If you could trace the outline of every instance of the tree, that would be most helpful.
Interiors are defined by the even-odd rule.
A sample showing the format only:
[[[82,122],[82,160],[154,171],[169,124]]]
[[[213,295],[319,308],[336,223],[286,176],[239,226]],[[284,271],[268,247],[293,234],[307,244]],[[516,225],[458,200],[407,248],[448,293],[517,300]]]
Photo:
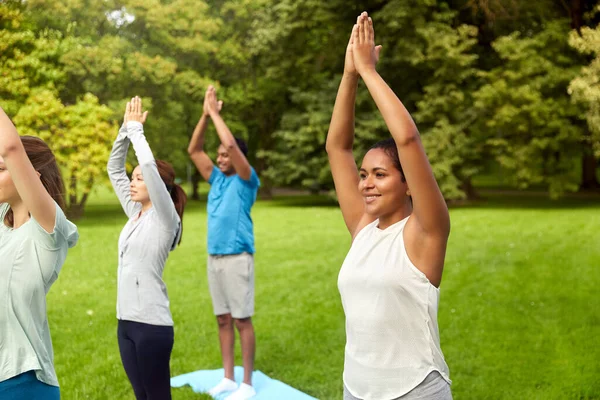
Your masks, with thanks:
[[[94,183],[105,176],[105,168],[115,127],[110,121],[114,113],[106,107],[99,104],[96,97],[90,94],[84,95],[72,105],[65,105],[58,96],[58,92],[67,84],[68,76],[60,61],[64,54],[79,46],[80,42],[75,38],[54,30],[44,30],[37,34],[30,29],[18,2],[0,4],[0,29],[1,41],[0,64],[2,72],[0,76],[0,93],[6,102],[4,106],[8,113],[12,115],[20,133],[40,137],[47,142],[55,154],[58,163],[67,176],[67,214],[74,219],[81,216],[88,196]]]
[[[536,34],[526,36],[517,32],[498,39],[492,44],[503,62],[484,75],[487,83],[475,93],[475,107],[485,124],[487,144],[492,147],[492,153],[508,175],[509,181],[519,188],[526,188],[532,185],[541,185],[549,189],[551,196],[555,197],[567,191],[577,191],[579,178],[576,165],[581,153],[582,125],[579,110],[571,103],[567,93],[567,86],[578,70],[579,59],[567,45],[568,20],[554,20],[546,25],[545,29]]]
[[[462,25],[454,26],[456,14],[444,4],[424,0],[414,2],[390,1],[376,4],[357,6],[358,10],[343,11],[346,21],[338,16],[343,5],[314,5],[315,14],[324,20],[318,25],[329,27],[329,31],[344,32],[332,37],[324,37],[318,46],[309,49],[313,54],[312,60],[328,60],[312,73],[311,86],[302,86],[299,81],[291,91],[290,103],[274,136],[276,144],[272,150],[261,152],[271,165],[265,173],[277,183],[285,185],[300,185],[312,189],[331,189],[333,185],[324,149],[325,139],[343,64],[343,57],[351,26],[359,11],[366,9],[373,12],[376,29],[376,41],[383,44],[382,56],[378,68],[394,90],[415,116],[436,175],[444,193],[449,198],[460,198],[467,191],[471,194],[469,178],[477,171],[476,164],[482,157],[474,139],[467,139],[466,132],[476,117],[472,110],[471,92],[476,88],[475,71],[476,56],[472,49],[476,43],[476,28]],[[358,92],[356,107],[355,152],[357,163],[374,142],[390,135],[369,94],[361,84]],[[302,33],[312,31],[305,27],[299,32],[292,32],[295,39],[309,41]],[[285,49],[291,46],[276,46]]]
[[[29,29],[26,19],[19,2],[0,3],[0,97],[3,101],[4,108],[9,115],[14,115],[35,88],[46,88],[51,90],[65,84],[67,76],[58,64],[61,56],[71,47],[76,46],[76,40],[70,37],[66,38],[59,32],[44,29],[39,35]]]
[[[583,185],[596,175],[596,159],[589,150],[596,139],[592,102],[581,93],[582,78],[592,88],[592,74],[578,69],[591,61],[567,45],[568,24],[577,31],[596,22],[586,14],[595,0],[538,1],[518,0],[366,0],[349,3],[343,0],[107,0],[100,2],[74,0],[64,3],[47,0],[8,0],[0,3],[0,94],[6,111],[15,116],[27,101],[31,108],[46,89],[64,109],[88,102],[85,96],[90,93],[113,110],[112,118],[119,121],[125,100],[134,95],[142,96],[150,111],[146,132],[156,157],[173,163],[179,175],[187,174],[189,163],[185,148],[201,111],[204,92],[209,83],[215,84],[225,104],[223,114],[234,134],[249,140],[250,160],[263,180],[261,195],[268,195],[272,185],[292,185],[317,190],[333,188],[323,145],[343,64],[343,55],[352,23],[360,12],[366,9],[375,21],[378,44],[384,44],[379,71],[414,116],[438,181],[447,199],[472,197],[476,194],[471,181],[492,160],[496,160],[518,188],[538,185],[550,188],[553,196],[576,187],[579,169],[583,171]],[[367,91],[361,84],[357,97],[355,154],[358,160],[372,143],[390,135]],[[207,135],[207,151],[216,150],[218,137]],[[582,119],[577,108],[584,105],[591,114]],[[105,122],[91,105],[85,109]],[[572,102],[565,89],[571,83]]]
[[[489,47],[494,40],[501,36],[505,36],[518,31],[526,38],[539,33],[545,29],[548,23],[561,19],[566,24],[569,20],[571,28],[578,32],[584,27],[588,26],[593,27],[600,21],[600,15],[594,12],[598,4],[598,0],[567,0],[563,1],[541,0],[537,1],[519,0],[455,0],[458,4],[463,3],[461,20],[468,21],[480,27],[480,54],[481,64],[487,71],[498,64],[498,60],[494,52]],[[581,178],[575,179],[580,182],[580,190],[599,188],[597,173],[598,169],[598,163],[593,153],[591,141],[584,139],[590,135],[585,126],[578,124],[582,130],[581,155],[576,157],[581,161],[581,167],[576,169],[581,171]],[[575,64],[586,64],[585,57],[574,57]],[[564,41],[560,41],[557,45],[563,46]]]
[[[482,170],[485,157],[485,140],[478,129],[479,114],[474,110],[473,94],[480,84],[476,62],[478,57],[474,52],[478,31],[475,26],[463,25],[453,28],[451,24],[455,13],[448,12],[439,16],[438,21],[429,23],[417,30],[426,43],[420,57],[415,59],[414,63],[430,73],[430,79],[423,89],[423,97],[417,104],[418,109],[414,116],[422,134],[424,146],[441,190],[446,199],[475,198],[476,194],[471,181],[472,177]]]
[[[82,216],[86,202],[94,184],[106,178],[106,166],[117,127],[112,121],[113,111],[106,106],[100,105],[97,98],[91,94],[86,94],[73,105],[64,106],[53,91],[43,89],[33,92],[14,118],[21,134],[37,136],[49,144],[65,176],[67,196],[67,214],[70,218],[77,219]]]
[[[580,33],[572,31],[569,37],[569,44],[580,52],[580,53],[593,56],[593,58],[589,65],[583,67],[578,75],[570,82],[569,89],[573,102],[578,105],[585,107],[585,116],[589,130],[589,135],[586,135],[583,139],[586,144],[592,147],[593,153],[592,160],[600,158],[600,86],[598,78],[600,75],[600,28],[582,27]],[[590,177],[592,178],[584,181],[584,188],[589,189],[596,189],[600,188],[596,177]],[[595,173],[595,168],[590,169]]]

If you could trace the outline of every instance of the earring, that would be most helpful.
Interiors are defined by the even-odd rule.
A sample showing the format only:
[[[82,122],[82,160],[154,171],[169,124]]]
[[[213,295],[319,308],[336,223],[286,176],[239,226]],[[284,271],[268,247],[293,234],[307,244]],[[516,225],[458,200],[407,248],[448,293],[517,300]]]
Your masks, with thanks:
[[[406,193],[407,196],[411,196],[411,194],[410,190],[407,190]]]

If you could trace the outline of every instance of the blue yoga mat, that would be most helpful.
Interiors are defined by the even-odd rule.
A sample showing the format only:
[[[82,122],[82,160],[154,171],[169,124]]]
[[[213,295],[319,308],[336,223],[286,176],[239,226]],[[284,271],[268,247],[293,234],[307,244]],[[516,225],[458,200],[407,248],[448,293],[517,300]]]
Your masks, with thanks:
[[[254,371],[252,378],[253,387],[256,391],[256,395],[251,400],[318,400],[280,381],[271,378],[260,371]],[[201,370],[181,375],[171,378],[171,387],[181,387],[189,384],[195,393],[206,392],[219,383],[224,376],[224,369],[218,369],[216,370]],[[239,384],[243,381],[243,367],[236,366],[234,370],[235,381]],[[221,400],[228,396],[232,392],[226,392],[217,396],[216,399]]]

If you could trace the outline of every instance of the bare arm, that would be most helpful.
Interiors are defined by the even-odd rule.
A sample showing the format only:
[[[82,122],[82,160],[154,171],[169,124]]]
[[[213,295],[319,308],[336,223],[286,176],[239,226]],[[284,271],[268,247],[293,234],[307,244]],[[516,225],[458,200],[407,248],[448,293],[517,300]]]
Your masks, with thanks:
[[[374,42],[374,33],[371,18],[362,17],[354,46],[354,59],[361,76],[381,113],[392,136],[397,146],[405,177],[413,199],[413,214],[423,232],[427,235],[432,235],[444,240],[448,237],[450,225],[448,209],[434,176],[420,139],[419,133],[415,124],[405,107],[375,69]]]
[[[205,133],[208,125],[208,117],[206,113],[203,113],[194,130],[188,149],[188,153],[193,162],[200,173],[205,180],[208,181],[212,172],[214,165],[208,154],[204,150]]]
[[[30,214],[40,225],[46,231],[50,233],[54,230],[56,218],[56,206],[55,202],[43,185],[40,179],[39,174],[34,168],[28,157],[15,127],[2,108],[0,106],[0,154],[13,181],[17,191],[20,197]]]
[[[344,74],[340,83],[333,111],[326,142],[326,149],[338,199],[343,218],[349,232],[354,237],[361,220],[365,214],[364,209],[364,201],[358,189],[359,177],[352,150],[354,135],[354,111],[358,77]]]
[[[345,223],[352,237],[364,226],[373,220],[364,213],[364,201],[358,189],[359,177],[352,150],[354,137],[355,115],[355,103],[358,80],[359,76],[354,65],[352,51],[353,37],[359,25],[354,25],[346,51],[344,71],[337,94],[326,142],[326,149],[339,203]]]
[[[216,92],[213,86],[209,86],[207,93],[207,106],[209,114],[214,124],[221,143],[226,148],[236,173],[239,177],[246,181],[250,180],[251,172],[251,167],[246,157],[239,148],[234,137],[219,113],[220,108],[216,96]]]

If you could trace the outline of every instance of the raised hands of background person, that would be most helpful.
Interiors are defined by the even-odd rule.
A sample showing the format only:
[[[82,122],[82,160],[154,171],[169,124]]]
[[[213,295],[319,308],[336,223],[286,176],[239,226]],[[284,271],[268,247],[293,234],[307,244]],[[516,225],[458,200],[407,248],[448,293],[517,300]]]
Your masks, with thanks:
[[[374,69],[377,64],[382,46],[375,46],[374,32],[372,19],[368,16],[367,12],[363,12],[357,19],[357,23],[353,28],[352,34],[349,45],[353,60],[353,65],[358,74],[362,75]],[[348,61],[348,52],[346,59]]]
[[[204,112],[208,114],[208,115],[219,114],[221,110],[223,105],[223,101],[217,99],[216,90],[213,85],[209,85],[205,94],[204,107]]]
[[[142,100],[139,96],[135,96],[131,101],[127,103],[126,108],[124,119],[125,123],[129,121],[136,121],[144,124],[148,115],[148,111],[142,112]]]
[[[212,91],[214,91],[214,87],[210,84],[205,93],[205,96],[203,106],[203,115],[208,117],[209,116],[210,116],[208,105],[207,106],[209,94]],[[217,103],[217,112],[220,112],[222,108],[223,104],[223,100],[218,100]]]

